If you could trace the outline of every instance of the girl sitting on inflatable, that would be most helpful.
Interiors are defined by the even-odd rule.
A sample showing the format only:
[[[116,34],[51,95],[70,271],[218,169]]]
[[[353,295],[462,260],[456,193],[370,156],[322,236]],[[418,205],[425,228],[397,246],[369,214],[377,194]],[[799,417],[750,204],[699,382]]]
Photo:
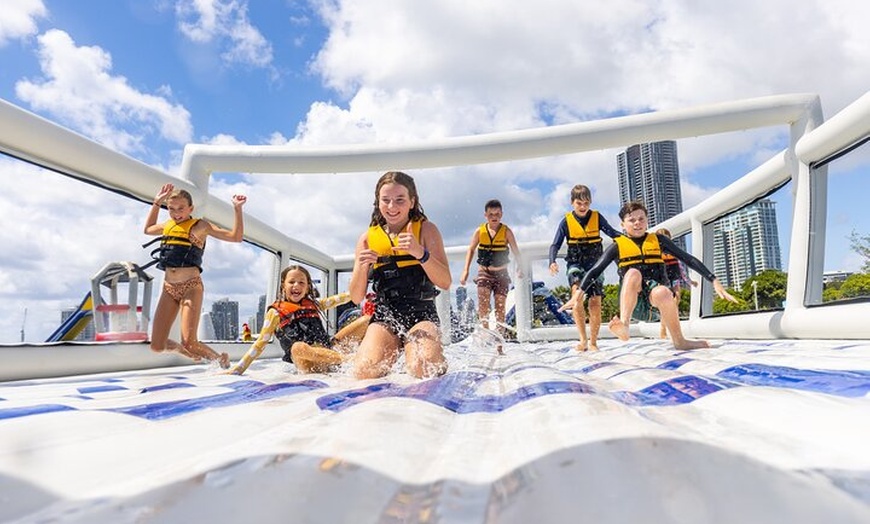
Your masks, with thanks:
[[[262,352],[274,332],[285,352],[283,360],[294,364],[300,373],[321,373],[335,370],[353,354],[346,347],[350,342],[362,339],[370,317],[363,315],[346,326],[331,339],[326,332],[323,322],[323,311],[350,302],[350,294],[344,293],[318,300],[309,271],[300,265],[291,265],[282,271],[279,299],[267,309],[264,325],[255,343],[229,373],[241,375]]]

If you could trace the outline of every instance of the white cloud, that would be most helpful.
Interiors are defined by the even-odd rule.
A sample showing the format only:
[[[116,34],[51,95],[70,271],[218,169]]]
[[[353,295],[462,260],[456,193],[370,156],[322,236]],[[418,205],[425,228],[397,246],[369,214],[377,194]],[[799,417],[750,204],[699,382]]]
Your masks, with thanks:
[[[37,33],[37,19],[46,17],[48,13],[46,8],[42,0],[6,0],[3,4],[3,14],[0,18],[0,48],[8,42],[12,40],[29,36]]]
[[[216,42],[221,50],[221,57],[225,62],[252,65],[258,67],[267,67],[273,62],[273,50],[271,45],[256,27],[252,25],[247,15],[248,5],[247,1],[229,0],[178,0],[175,9],[181,32],[194,43],[204,44]]]
[[[97,46],[78,46],[66,32],[54,28],[39,37],[39,59],[44,78],[16,82],[16,95],[36,109],[52,115],[61,122],[114,149],[124,152],[143,151],[146,137],[155,132],[163,139],[176,143],[190,142],[192,131],[189,112],[182,106],[172,103],[164,97],[144,93],[132,87],[124,76],[111,75],[112,59],[108,52]]]
[[[544,0],[533,6],[520,0],[405,2],[398,0],[349,0],[323,3],[320,11],[331,32],[311,67],[326,83],[347,97],[344,105],[315,101],[292,144],[385,143],[517,129],[644,111],[667,109],[781,93],[804,92],[819,93],[829,114],[862,95],[870,84],[870,33],[862,26],[870,16],[870,4],[842,0],[805,2],[798,10],[787,0],[759,3],[746,0],[702,8],[689,1],[644,2],[637,0],[614,0],[603,10],[596,3]],[[597,205],[616,208],[615,150],[498,165],[474,166],[462,178],[449,169],[422,197],[429,207],[434,201],[445,237],[450,238],[479,217],[459,209],[465,202],[475,208],[489,197],[506,195],[506,213],[529,197],[517,231],[552,229],[567,204],[563,196],[575,182],[594,186]],[[784,127],[689,140],[680,150],[687,206],[693,204],[771,156],[787,131]],[[746,170],[729,174],[725,182],[696,176],[698,172],[738,157]],[[511,193],[509,187],[547,179],[549,194]],[[348,208],[370,205],[370,197],[346,194]],[[420,182],[426,180],[429,171],[416,173]],[[547,215],[547,226],[540,227],[539,216]]]

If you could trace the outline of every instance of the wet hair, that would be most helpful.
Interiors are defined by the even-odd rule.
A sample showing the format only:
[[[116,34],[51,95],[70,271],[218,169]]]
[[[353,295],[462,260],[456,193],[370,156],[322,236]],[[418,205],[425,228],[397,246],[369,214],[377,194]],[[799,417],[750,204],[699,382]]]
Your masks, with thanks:
[[[287,267],[281,272],[278,293],[279,300],[286,300],[286,298],[283,291],[285,278],[289,272],[294,270],[302,272],[306,278],[308,289],[306,294],[306,298],[310,298],[316,304],[318,303],[317,298],[320,296],[313,284],[312,278],[309,271],[303,266],[294,264]]]
[[[623,204],[619,212],[619,216],[620,220],[624,219],[628,215],[633,212],[637,210],[643,210],[646,215],[647,213],[647,209],[643,202],[639,201],[629,201]]]
[[[168,195],[167,200],[170,200],[182,198],[186,200],[189,206],[193,206],[193,200],[191,194],[187,190],[181,189],[175,189]]]
[[[390,171],[383,174],[379,179],[376,186],[374,196],[373,211],[371,219],[370,226],[384,225],[386,222],[379,209],[379,192],[384,185],[392,183],[404,186],[408,190],[409,198],[413,199],[414,204],[409,212],[409,220],[413,221],[427,218],[420,203],[415,183],[412,177],[404,172],[396,171]]]
[[[591,190],[587,186],[580,184],[573,186],[571,193],[571,200],[572,202],[576,200],[591,202],[592,201]]]
[[[488,201],[487,201],[485,205],[484,210],[486,211],[490,209],[497,209],[501,210],[502,206],[501,202],[497,199],[492,199]]]
[[[671,238],[671,232],[666,228],[660,228],[655,231],[656,235],[657,234],[665,236],[669,238]]]

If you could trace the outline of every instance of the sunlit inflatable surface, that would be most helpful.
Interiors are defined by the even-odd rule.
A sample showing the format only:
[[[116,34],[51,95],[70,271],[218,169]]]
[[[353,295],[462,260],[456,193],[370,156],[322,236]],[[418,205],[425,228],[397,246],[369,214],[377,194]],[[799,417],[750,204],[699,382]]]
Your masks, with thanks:
[[[602,351],[578,354],[570,342],[506,345],[506,356],[498,356],[485,338],[471,337],[448,348],[451,370],[441,378],[419,381],[399,371],[379,380],[357,381],[344,372],[327,375],[301,375],[277,358],[257,361],[245,376],[226,375],[209,365],[0,383],[1,520],[44,522],[183,522],[196,521],[315,522],[870,522],[870,343],[850,341],[723,341],[707,351],[677,352],[659,340],[604,341]]]

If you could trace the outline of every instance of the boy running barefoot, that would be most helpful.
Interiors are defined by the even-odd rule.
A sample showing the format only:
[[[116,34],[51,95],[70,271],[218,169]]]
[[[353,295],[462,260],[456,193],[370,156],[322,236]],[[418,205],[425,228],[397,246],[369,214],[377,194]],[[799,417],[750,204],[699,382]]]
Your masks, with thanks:
[[[647,210],[642,202],[628,202],[622,206],[619,214],[625,235],[617,238],[585,276],[580,285],[581,295],[594,284],[595,280],[611,262],[617,262],[620,279],[620,315],[610,320],[609,329],[618,339],[628,341],[631,316],[639,300],[659,309],[662,322],[670,334],[675,347],[678,351],[709,347],[707,341],[686,339],[682,334],[678,310],[669,283],[662,252],[671,253],[693,270],[712,283],[718,296],[729,301],[736,302],[735,298],[728,293],[713,273],[698,259],[682,250],[667,236],[647,232]]]

